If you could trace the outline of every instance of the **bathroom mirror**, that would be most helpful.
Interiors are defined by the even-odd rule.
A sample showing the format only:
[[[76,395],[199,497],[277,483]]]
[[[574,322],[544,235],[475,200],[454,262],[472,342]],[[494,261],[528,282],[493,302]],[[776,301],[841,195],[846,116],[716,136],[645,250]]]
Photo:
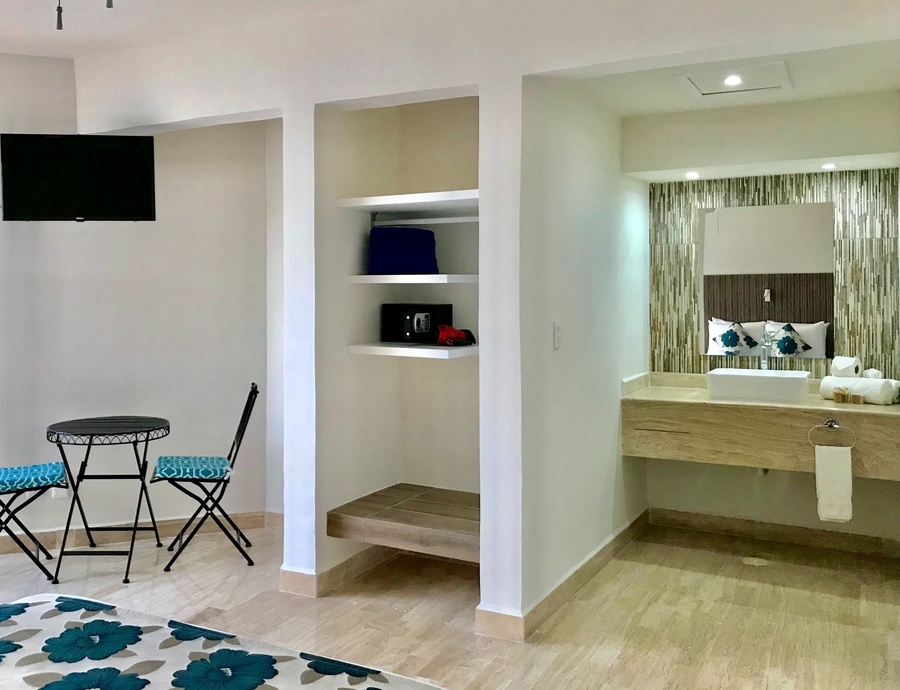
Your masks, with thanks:
[[[896,168],[842,171],[838,173],[804,173],[650,184],[651,287],[651,371],[704,374],[712,368],[727,366],[755,366],[759,361],[745,357],[705,356],[707,341],[700,338],[707,324],[703,283],[712,276],[705,276],[705,230],[707,211],[724,208],[753,208],[773,206],[812,206],[822,203],[834,204],[831,232],[822,229],[823,241],[833,243],[833,329],[836,354],[858,356],[869,366],[900,377],[900,338],[896,337],[900,307],[900,205],[898,201],[900,170]],[[810,371],[814,379],[827,375],[827,359],[782,358],[769,361],[770,366]],[[774,271],[774,258],[789,245],[796,249],[799,241],[771,238],[752,245],[761,248],[768,241],[780,247],[762,255],[769,262],[754,270]],[[760,290],[772,285],[753,289],[753,306],[760,305]]]
[[[697,215],[702,270],[701,301],[703,312],[699,351],[708,355],[751,357],[761,356],[765,342],[771,343],[770,354],[798,359],[819,359],[833,356],[834,290],[835,255],[834,250],[835,207],[832,202],[755,206],[742,206],[702,209]],[[744,328],[731,328],[732,323],[739,323]]]

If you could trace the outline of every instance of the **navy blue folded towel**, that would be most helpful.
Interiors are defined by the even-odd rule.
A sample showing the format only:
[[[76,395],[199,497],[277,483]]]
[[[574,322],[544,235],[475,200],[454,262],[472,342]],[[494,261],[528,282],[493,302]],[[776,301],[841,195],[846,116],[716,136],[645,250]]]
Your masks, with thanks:
[[[435,237],[432,231],[420,228],[407,226],[381,226],[370,229],[368,273],[372,275],[387,274],[438,274]]]

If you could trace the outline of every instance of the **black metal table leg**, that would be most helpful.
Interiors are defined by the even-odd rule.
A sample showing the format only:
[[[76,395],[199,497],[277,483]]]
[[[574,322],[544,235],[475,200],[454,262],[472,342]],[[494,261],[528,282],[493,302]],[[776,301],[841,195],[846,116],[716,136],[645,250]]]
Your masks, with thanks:
[[[66,548],[75,507],[78,506],[89,542],[92,547],[96,546],[93,539],[79,496],[80,485],[83,480],[92,446],[89,441],[86,449],[84,458],[81,464],[77,477],[72,474],[67,457],[61,444],[56,444],[60,452],[73,495],[69,509],[60,550],[52,583],[59,584],[58,578]]]
[[[143,457],[139,456],[137,441],[133,443],[133,447],[140,477],[142,491],[146,500],[152,526],[156,540],[156,547],[162,547],[157,524],[150,499],[148,486],[146,481],[148,466],[147,457],[149,440],[144,442]]]
[[[47,429],[47,440],[57,445],[63,460],[67,477],[73,493],[66,521],[54,582],[57,583],[63,556],[127,556],[127,561],[123,583],[128,583],[138,531],[153,531],[158,547],[162,546],[147,483],[149,442],[167,436],[170,431],[169,421],[159,417],[112,416],[70,420],[50,425]],[[83,482],[89,480],[110,480],[117,481],[122,479],[139,480],[140,484],[134,520],[123,526],[110,526],[90,527],[82,503],[80,491]],[[137,473],[87,473],[88,462],[93,446],[117,446],[132,445]],[[93,532],[131,532],[128,550],[101,550],[67,549],[68,541],[76,506],[83,522],[90,547],[96,547]],[[87,446],[85,455],[77,474],[73,472],[62,445]],[[144,500],[146,500],[151,522],[151,526],[140,526],[140,518]],[[138,446],[139,442],[144,444],[143,453]]]
[[[123,583],[128,584],[130,571],[137,534],[139,527],[140,514],[143,501],[146,496],[147,505],[151,520],[152,528],[156,537],[157,547],[161,547],[158,530],[150,501],[148,488],[146,483],[147,455],[149,441],[144,442],[143,458],[138,449],[138,445],[136,441],[132,444],[134,452],[139,476],[140,486],[136,512],[132,530],[131,540]]]

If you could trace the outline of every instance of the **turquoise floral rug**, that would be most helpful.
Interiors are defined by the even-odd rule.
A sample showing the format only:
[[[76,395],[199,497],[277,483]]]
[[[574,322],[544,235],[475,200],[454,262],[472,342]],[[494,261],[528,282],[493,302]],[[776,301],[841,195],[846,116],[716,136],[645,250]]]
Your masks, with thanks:
[[[369,668],[306,653],[299,653],[222,632],[132,611],[101,602],[65,596],[42,595],[0,605],[0,685],[1,689],[34,688],[45,690],[126,690],[159,689],[200,690],[276,690],[308,687],[312,690],[424,690],[435,686]]]

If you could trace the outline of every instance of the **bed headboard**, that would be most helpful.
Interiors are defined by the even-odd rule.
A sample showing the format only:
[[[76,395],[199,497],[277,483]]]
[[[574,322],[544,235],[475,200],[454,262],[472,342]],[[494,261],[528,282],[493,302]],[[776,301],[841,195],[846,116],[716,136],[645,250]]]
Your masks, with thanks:
[[[826,357],[834,357],[833,325],[834,321],[834,273],[807,273],[796,274],[705,275],[703,279],[704,331],[707,338],[707,323],[710,318],[732,319],[740,322],[771,321],[802,323],[813,323],[824,321],[830,324],[826,344]],[[765,289],[770,289],[771,302],[764,302]]]

